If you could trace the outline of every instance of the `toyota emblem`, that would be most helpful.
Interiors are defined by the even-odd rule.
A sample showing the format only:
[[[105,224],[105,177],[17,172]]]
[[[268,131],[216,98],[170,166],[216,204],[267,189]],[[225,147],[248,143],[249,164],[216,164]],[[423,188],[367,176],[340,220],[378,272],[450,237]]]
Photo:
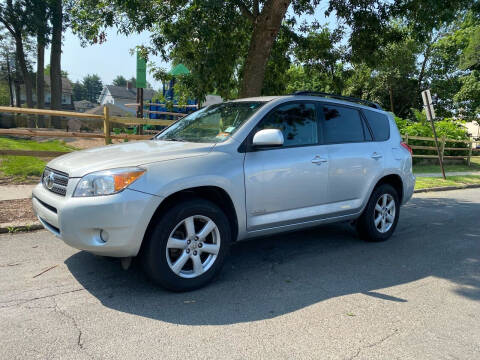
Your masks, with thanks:
[[[53,188],[55,178],[53,172],[46,170],[45,170],[43,178],[43,182],[46,188],[50,190]]]

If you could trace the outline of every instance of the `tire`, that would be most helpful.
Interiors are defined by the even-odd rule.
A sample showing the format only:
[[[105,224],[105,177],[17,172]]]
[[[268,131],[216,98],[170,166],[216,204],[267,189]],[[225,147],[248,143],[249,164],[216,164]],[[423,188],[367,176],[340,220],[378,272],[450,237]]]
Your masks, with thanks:
[[[380,242],[389,239],[392,235],[397,225],[400,211],[400,207],[399,198],[396,190],[390,184],[383,184],[374,189],[374,190],[365,209],[357,222],[357,230],[360,237],[364,240],[370,242]],[[385,199],[388,206],[383,206]],[[393,213],[391,206],[393,200]],[[377,222],[379,218],[381,220]]]
[[[161,215],[147,237],[145,246],[142,250],[142,261],[145,272],[153,282],[171,291],[189,291],[204,286],[210,282],[217,276],[221,269],[228,252],[231,241],[231,228],[227,217],[220,208],[213,203],[203,199],[193,199],[181,202]],[[202,234],[202,229],[207,235]]]

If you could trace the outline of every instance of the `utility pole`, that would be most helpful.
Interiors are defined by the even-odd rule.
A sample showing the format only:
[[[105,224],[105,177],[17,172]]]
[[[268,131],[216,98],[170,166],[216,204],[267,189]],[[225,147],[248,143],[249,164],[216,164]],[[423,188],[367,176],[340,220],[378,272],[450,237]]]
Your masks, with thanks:
[[[434,123],[435,114],[431,95],[430,90],[425,90],[421,92],[424,106],[426,110],[427,119],[431,122],[431,124],[437,149],[437,151],[443,179],[446,179],[443,163],[443,157],[441,153],[437,135]]]

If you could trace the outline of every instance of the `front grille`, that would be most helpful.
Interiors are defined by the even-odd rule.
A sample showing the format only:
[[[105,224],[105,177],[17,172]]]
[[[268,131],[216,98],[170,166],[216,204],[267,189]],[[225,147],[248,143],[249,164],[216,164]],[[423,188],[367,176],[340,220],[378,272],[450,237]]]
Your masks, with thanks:
[[[46,167],[42,176],[42,182],[45,188],[48,190],[61,196],[65,196],[68,183],[69,179],[68,174],[55,170]]]

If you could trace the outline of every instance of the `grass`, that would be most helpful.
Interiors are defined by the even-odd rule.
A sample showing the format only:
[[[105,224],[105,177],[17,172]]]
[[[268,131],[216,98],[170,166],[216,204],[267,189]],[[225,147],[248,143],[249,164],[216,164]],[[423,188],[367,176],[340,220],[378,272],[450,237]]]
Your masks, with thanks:
[[[425,177],[417,177],[416,181],[415,190],[424,189],[438,187],[455,186],[459,186],[471,184],[480,184],[480,176],[468,175],[470,176],[451,176],[444,180],[443,178]]]
[[[0,165],[0,172],[6,176],[13,177],[15,181],[22,181],[34,176],[40,177],[46,164],[46,162],[42,160],[35,157],[27,156],[6,156],[2,157]]]
[[[28,156],[2,156],[0,159],[0,174],[11,178],[13,182],[22,182],[32,177],[40,177],[47,162],[36,157]],[[74,147],[66,145],[65,142],[57,140],[52,140],[40,142],[32,140],[7,138],[0,137],[0,149],[7,150],[21,150],[44,151],[69,151],[76,150]]]
[[[445,172],[457,172],[476,171],[480,171],[480,158],[472,158],[470,167],[465,164],[445,164]],[[415,164],[413,168],[414,173],[418,174],[425,173],[441,173],[440,165],[428,164]]]
[[[57,140],[52,140],[40,142],[32,140],[6,138],[0,137],[0,149],[5,150],[21,150],[44,151],[68,151],[77,150],[73,147],[65,144],[65,142]]]

